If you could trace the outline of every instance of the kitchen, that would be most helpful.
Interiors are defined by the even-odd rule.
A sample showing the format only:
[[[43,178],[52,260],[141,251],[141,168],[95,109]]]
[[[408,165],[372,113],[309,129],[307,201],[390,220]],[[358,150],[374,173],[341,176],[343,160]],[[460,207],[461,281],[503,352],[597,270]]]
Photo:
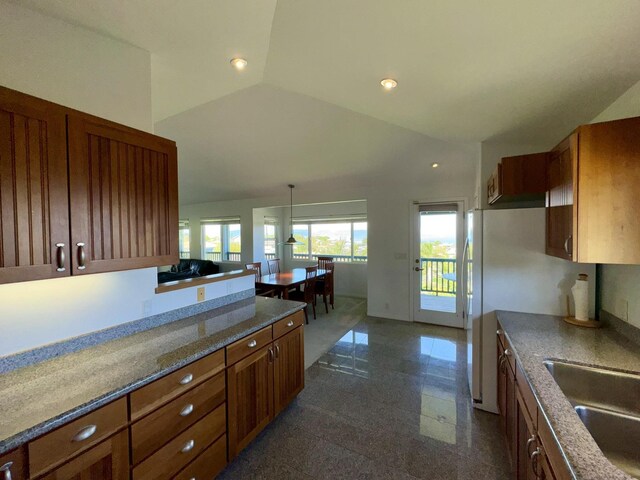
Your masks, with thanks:
[[[385,335],[400,349],[410,325],[414,325],[413,204],[462,201],[462,212],[474,211],[474,276],[471,314],[466,323],[482,322],[475,392],[454,368],[464,415],[490,424],[499,406],[498,372],[511,372],[511,410],[517,413],[518,404],[527,406],[529,429],[538,433],[528,450],[553,451],[544,433],[545,417],[559,442],[570,478],[629,478],[603,452],[563,391],[553,367],[530,363],[528,320],[495,311],[567,316],[567,296],[574,311],[571,288],[580,272],[588,274],[590,299],[589,316],[610,320],[600,309],[623,321],[616,344],[626,345],[627,358],[589,357],[586,352],[569,355],[576,338],[602,338],[601,348],[613,352],[608,330],[554,325],[547,330],[566,341],[542,357],[638,372],[637,342],[632,333],[640,326],[637,300],[638,261],[634,256],[636,242],[624,236],[638,229],[633,206],[634,153],[623,162],[627,169],[610,178],[611,166],[598,166],[587,179],[610,179],[621,196],[578,197],[584,193],[582,176],[573,197],[578,216],[567,248],[574,261],[545,254],[546,199],[490,206],[485,189],[501,159],[550,151],[577,127],[640,115],[639,61],[629,45],[638,44],[634,26],[639,11],[632,1],[614,7],[577,1],[547,9],[530,5],[516,13],[506,2],[496,2],[487,10],[453,5],[450,10],[433,2],[400,9],[381,3],[372,11],[361,5],[320,7],[305,2],[263,2],[259,7],[247,1],[233,7],[215,4],[205,15],[197,8],[170,7],[147,18],[145,8],[86,5],[69,2],[2,2],[0,85],[56,105],[47,133],[68,165],[51,165],[69,178],[55,191],[60,209],[42,210],[67,239],[42,241],[42,218],[29,226],[24,221],[41,203],[2,216],[3,228],[10,228],[10,220],[31,233],[32,247],[25,251],[47,250],[48,272],[66,267],[65,279],[9,272],[10,255],[17,247],[2,247],[0,362],[4,386],[21,368],[57,361],[70,376],[75,370],[64,360],[87,354],[106,341],[122,342],[126,360],[106,356],[95,385],[104,393],[83,393],[68,385],[67,394],[86,403],[109,391],[120,370],[107,367],[145,357],[126,343],[127,335],[151,335],[145,328],[157,328],[155,367],[129,372],[108,400],[128,399],[122,420],[100,440],[113,438],[153,413],[135,418],[130,410],[135,388],[158,379],[181,344],[161,339],[171,337],[171,323],[182,315],[202,315],[205,308],[223,310],[224,320],[184,326],[187,338],[212,338],[224,323],[252,316],[251,277],[241,274],[201,285],[157,293],[156,267],[176,263],[172,236],[165,251],[153,255],[153,262],[117,267],[114,257],[97,260],[96,247],[115,256],[132,255],[131,245],[164,248],[158,240],[140,233],[119,244],[103,232],[99,214],[86,225],[77,212],[88,211],[86,189],[97,184],[81,169],[90,144],[73,150],[74,135],[68,132],[110,129],[113,135],[123,135],[119,125],[172,140],[163,143],[166,167],[141,183],[156,219],[166,214],[168,232],[177,229],[178,219],[196,220],[222,206],[241,219],[243,262],[254,261],[253,209],[289,205],[286,183],[295,182],[299,205],[366,200],[370,251],[367,266],[343,266],[364,271],[370,350],[380,344]],[[31,479],[80,457],[70,451],[46,465],[32,464],[31,446],[92,409],[75,410],[79,405],[57,403],[53,393],[41,409],[28,410],[15,428],[2,423],[0,442],[31,430],[28,435],[4,444],[0,455],[23,450]],[[307,404],[307,412],[315,410],[322,393],[309,376],[321,375],[318,366],[307,372],[306,387],[248,452],[255,452],[286,423],[288,412]],[[274,325],[295,312],[296,306],[272,308],[269,319],[252,328],[271,327],[263,360],[267,365],[280,337]],[[447,350],[440,331],[420,324],[410,334],[427,338],[429,357],[440,347]],[[212,47],[211,32],[226,32],[232,17],[247,20],[242,43],[233,34]],[[566,445],[562,431],[555,431],[566,417],[556,417],[546,409],[559,402],[561,415],[568,415],[571,434],[587,443]],[[478,460],[478,471],[491,466],[476,458],[486,448],[474,439],[466,452],[443,450],[460,459]],[[172,44],[159,26],[171,29],[196,52],[191,57]],[[346,447],[363,464],[379,466],[374,453]],[[190,385],[214,384],[222,371],[219,364]],[[520,370],[531,383],[533,395],[513,389]],[[420,431],[393,449],[404,452],[417,450]],[[218,339],[200,351],[214,353],[240,337]],[[314,475],[300,464],[283,461],[292,476]],[[430,421],[439,415],[419,415],[425,430],[454,423]],[[435,39],[444,34],[454,49],[445,59]],[[226,473],[251,472],[248,460],[235,461]],[[247,55],[248,65],[244,72],[229,65],[236,55]],[[379,50],[380,61],[371,60],[369,68],[354,60]],[[175,181],[176,192],[151,187],[162,184],[162,175]],[[363,330],[354,331],[354,350],[365,350]],[[349,34],[332,20],[343,17],[359,34]],[[154,19],[137,30],[121,19]],[[407,476],[427,475],[398,459]],[[471,52],[471,45],[491,45],[505,61],[480,48]],[[469,470],[449,471],[448,478],[473,478]],[[581,205],[596,198],[586,224]],[[498,370],[497,347],[514,350],[516,356],[501,356]],[[397,79],[395,90],[386,91],[379,79]],[[16,403],[22,398],[18,386],[10,381],[11,397]],[[114,138],[119,144],[137,142],[141,148],[149,140]],[[32,399],[46,398],[47,388],[31,390]],[[95,122],[81,124],[66,123],[66,115]],[[229,312],[225,303],[243,302],[239,312]],[[554,248],[563,250],[569,235],[559,236]],[[424,52],[413,46],[411,35],[419,35]],[[406,381],[429,375],[419,367]],[[58,419],[39,431],[30,429],[55,417]],[[393,44],[393,52],[383,52],[381,39]],[[14,403],[0,403],[4,419]],[[419,72],[408,67],[424,54]],[[221,152],[216,159],[202,157],[201,152]],[[99,142],[93,152],[101,155],[108,148]],[[197,290],[204,287],[204,303],[197,303]],[[91,241],[77,236],[93,228]],[[616,258],[599,256],[604,250],[620,254]],[[497,339],[498,319],[506,337]],[[3,208],[9,188],[2,182]],[[229,358],[224,367],[229,392]],[[440,103],[448,87],[456,92]],[[109,403],[106,398],[92,405],[96,409]],[[552,24],[555,37],[540,27]],[[194,394],[189,386],[174,395]],[[371,41],[367,46],[355,43],[357,37]],[[401,388],[391,377],[387,388]],[[576,461],[584,455],[592,455],[585,464]],[[64,376],[63,384],[73,385],[73,378]],[[507,40],[522,32],[521,42]],[[209,397],[211,410],[221,404]],[[168,398],[155,406],[161,408],[174,399]],[[592,222],[614,222],[593,228]],[[197,359],[186,351],[184,361]],[[496,479],[504,472],[489,470]]]

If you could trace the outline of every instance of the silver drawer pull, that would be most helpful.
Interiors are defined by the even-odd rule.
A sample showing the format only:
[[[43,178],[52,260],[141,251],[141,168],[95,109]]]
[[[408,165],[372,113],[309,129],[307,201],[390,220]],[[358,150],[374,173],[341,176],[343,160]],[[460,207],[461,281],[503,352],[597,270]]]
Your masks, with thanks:
[[[13,462],[8,462],[6,463],[0,467],[0,473],[3,474],[3,480],[12,480],[12,476],[10,470],[13,464]]]
[[[193,412],[194,408],[193,404],[187,404],[180,412],[180,416],[185,417],[189,415]]]
[[[504,333],[502,329],[498,329],[496,333],[498,334],[496,335],[503,335],[503,333]]]
[[[182,453],[186,453],[190,452],[193,449],[195,445],[195,441],[194,440],[190,440],[182,447],[181,451]]]
[[[250,348],[253,348],[257,346],[257,342],[254,338],[254,340],[252,340],[246,345]]]
[[[288,327],[292,327],[294,324],[295,323],[291,320],[285,325]]]
[[[73,437],[73,441],[76,442],[80,442],[86,440],[95,434],[97,430],[97,426],[95,425],[90,425],[82,429]]]
[[[186,385],[193,381],[193,375],[190,373],[186,375],[178,382],[182,385]]]

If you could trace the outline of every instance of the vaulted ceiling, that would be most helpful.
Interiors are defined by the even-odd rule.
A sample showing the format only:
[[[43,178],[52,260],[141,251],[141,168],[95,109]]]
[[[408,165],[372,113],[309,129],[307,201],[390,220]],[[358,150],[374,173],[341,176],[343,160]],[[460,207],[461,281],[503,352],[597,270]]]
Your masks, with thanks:
[[[428,143],[434,138],[455,142],[501,141],[552,144],[580,123],[589,121],[640,79],[640,2],[636,0],[528,0],[404,0],[400,1],[364,0],[136,0],[19,0],[22,4],[142,48],[151,53],[153,110],[157,133],[177,139],[180,149],[183,202],[263,194],[282,184],[284,171],[300,176],[312,169],[303,158],[318,164],[341,161],[343,179],[363,182],[391,172],[398,166],[398,152],[409,151],[421,142]],[[214,194],[205,190],[203,181],[215,182],[228,169],[230,180],[245,172],[249,162],[267,158],[278,175],[266,173],[259,185],[226,183]],[[228,60],[237,55],[250,61],[244,72],[233,71]],[[384,77],[396,78],[399,84],[393,92],[383,92],[378,82]],[[326,168],[313,173],[328,181],[333,174]],[[409,143],[404,147],[394,143],[401,137]],[[394,139],[391,144],[374,139]]]

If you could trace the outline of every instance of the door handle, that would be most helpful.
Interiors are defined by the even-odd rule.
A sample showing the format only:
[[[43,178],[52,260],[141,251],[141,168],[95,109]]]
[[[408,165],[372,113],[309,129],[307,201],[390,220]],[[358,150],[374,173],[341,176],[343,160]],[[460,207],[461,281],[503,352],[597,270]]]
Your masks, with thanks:
[[[425,270],[423,269],[425,268],[414,267],[414,269],[416,272],[421,271]]]

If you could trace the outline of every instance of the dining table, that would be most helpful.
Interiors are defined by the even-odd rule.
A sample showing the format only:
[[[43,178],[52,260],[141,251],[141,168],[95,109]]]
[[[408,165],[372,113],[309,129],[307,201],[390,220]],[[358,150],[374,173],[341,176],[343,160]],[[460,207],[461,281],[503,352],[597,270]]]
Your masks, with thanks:
[[[258,287],[265,289],[273,289],[280,293],[281,293],[283,299],[288,299],[289,291],[294,288],[298,288],[306,281],[306,272],[305,268],[295,268],[288,272],[273,273],[261,276],[260,280],[256,280],[255,285]],[[318,268],[316,276],[318,278],[324,277],[326,271]]]

